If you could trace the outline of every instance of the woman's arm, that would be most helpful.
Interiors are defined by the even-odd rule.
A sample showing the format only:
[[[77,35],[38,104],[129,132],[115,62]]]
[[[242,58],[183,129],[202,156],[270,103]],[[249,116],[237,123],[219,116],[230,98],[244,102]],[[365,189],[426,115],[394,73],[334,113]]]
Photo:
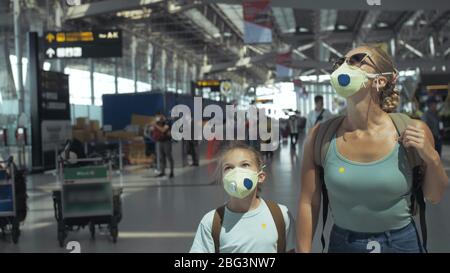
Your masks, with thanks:
[[[417,120],[414,121],[414,126],[408,126],[404,133],[402,135],[401,140],[406,147],[415,147],[425,164],[425,173],[423,191],[425,199],[435,204],[439,202],[442,198],[444,191],[449,184],[448,178],[439,155],[435,149],[435,145],[433,136],[429,128],[424,122]]]
[[[300,198],[298,206],[297,228],[297,251],[302,253],[307,252],[311,252],[312,248],[312,241],[317,224],[317,220],[319,215],[321,198],[321,187],[318,176],[316,178],[316,167],[314,161],[314,142],[317,131],[319,125],[312,128],[304,144],[304,148],[301,172],[301,185]]]

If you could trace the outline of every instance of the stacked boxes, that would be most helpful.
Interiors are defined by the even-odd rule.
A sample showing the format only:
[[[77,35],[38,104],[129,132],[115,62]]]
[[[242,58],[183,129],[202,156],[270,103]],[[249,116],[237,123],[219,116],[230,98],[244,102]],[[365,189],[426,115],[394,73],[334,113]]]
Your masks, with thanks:
[[[123,130],[108,132],[104,132],[101,130],[99,121],[94,120],[90,120],[87,118],[77,118],[72,130],[73,134],[73,137],[84,143],[86,142],[123,141],[123,151],[125,158],[131,164],[152,164],[155,160],[155,155],[147,156],[145,155],[146,147],[143,136],[145,128],[148,124],[153,124],[155,119],[153,116],[133,115],[129,126]]]
[[[104,140],[103,133],[100,129],[99,121],[91,121],[87,118],[81,117],[83,118],[77,118],[75,124],[72,129],[72,137],[84,143],[87,142],[98,141],[102,141]]]

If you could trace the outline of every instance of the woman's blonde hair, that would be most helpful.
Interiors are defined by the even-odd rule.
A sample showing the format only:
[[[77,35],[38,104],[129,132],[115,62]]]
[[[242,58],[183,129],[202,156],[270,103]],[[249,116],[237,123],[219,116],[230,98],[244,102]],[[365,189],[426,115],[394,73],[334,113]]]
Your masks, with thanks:
[[[396,81],[398,77],[398,72],[392,59],[390,55],[384,50],[378,46],[365,45],[364,47],[369,50],[371,59],[375,62],[376,69],[381,71],[375,71],[378,73],[392,73],[394,74],[383,75],[387,78],[387,82],[384,88],[381,89],[379,93],[379,100],[378,102],[382,110],[389,113],[395,111],[399,103],[400,97],[399,91],[396,87]]]

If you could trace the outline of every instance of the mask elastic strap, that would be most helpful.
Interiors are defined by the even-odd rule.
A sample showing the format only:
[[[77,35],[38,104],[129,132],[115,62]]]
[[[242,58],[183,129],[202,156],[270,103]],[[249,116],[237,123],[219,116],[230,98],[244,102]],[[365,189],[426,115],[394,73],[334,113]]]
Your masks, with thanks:
[[[260,171],[256,174],[259,175],[263,172],[265,167],[266,167],[266,165],[262,165]]]
[[[383,73],[380,73],[376,74],[370,73],[366,73],[366,74],[369,78],[373,78],[377,81],[376,85],[377,92],[379,92],[379,84],[378,80],[377,80],[378,78],[380,75],[395,75],[395,73],[393,72],[387,72]]]

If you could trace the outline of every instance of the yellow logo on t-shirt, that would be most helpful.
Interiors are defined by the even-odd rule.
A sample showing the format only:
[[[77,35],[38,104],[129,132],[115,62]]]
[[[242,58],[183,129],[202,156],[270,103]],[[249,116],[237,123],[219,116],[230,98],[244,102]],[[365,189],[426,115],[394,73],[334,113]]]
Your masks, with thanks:
[[[266,229],[267,225],[268,224],[263,223],[265,224],[262,224],[262,228],[265,229]]]
[[[339,169],[339,173],[344,173],[345,172],[345,168],[344,167],[340,167]]]

